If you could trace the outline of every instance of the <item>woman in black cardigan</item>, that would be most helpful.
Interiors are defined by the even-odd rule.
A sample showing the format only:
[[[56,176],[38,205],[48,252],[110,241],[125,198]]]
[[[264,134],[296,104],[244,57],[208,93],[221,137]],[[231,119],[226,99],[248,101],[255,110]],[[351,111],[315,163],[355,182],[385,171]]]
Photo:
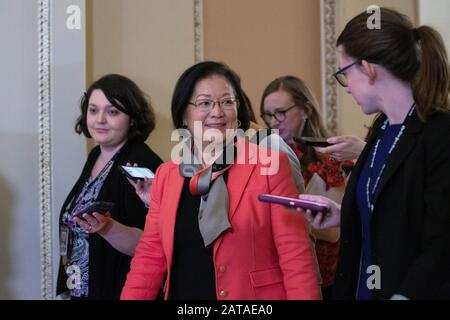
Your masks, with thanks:
[[[395,11],[381,8],[379,25],[381,29],[370,29],[367,22],[374,18],[365,12],[352,19],[338,38],[337,45],[338,60],[341,68],[334,76],[355,99],[366,114],[381,113],[374,125],[366,145],[350,177],[341,208],[324,197],[300,196],[304,198],[326,203],[332,211],[328,215],[318,214],[313,218],[309,212],[307,216],[316,228],[341,225],[341,243],[335,288],[335,299],[450,299],[450,139],[449,68],[446,51],[441,36],[433,29],[426,26],[414,28],[407,17]]]
[[[103,77],[91,85],[81,102],[81,115],[77,121],[75,129],[77,133],[83,133],[86,137],[93,138],[97,145],[90,153],[80,176],[63,205],[60,218],[60,253],[61,257],[57,287],[57,296],[64,293],[72,299],[118,299],[130,265],[131,258],[144,226],[147,209],[127,179],[119,170],[119,165],[136,164],[147,167],[154,172],[162,161],[144,142],[154,128],[155,122],[152,108],[139,88],[129,79],[120,75],[111,74]],[[83,214],[81,218],[74,217],[78,213],[94,201],[114,202],[114,207],[105,214],[97,213]]]

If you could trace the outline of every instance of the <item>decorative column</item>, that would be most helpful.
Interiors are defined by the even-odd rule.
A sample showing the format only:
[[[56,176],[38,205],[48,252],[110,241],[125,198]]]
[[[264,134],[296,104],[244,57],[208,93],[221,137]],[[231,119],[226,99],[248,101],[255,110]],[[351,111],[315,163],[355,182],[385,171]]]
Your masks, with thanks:
[[[50,0],[40,0],[38,8],[39,12],[39,17],[38,21],[39,29],[39,43],[38,47],[39,59],[39,96],[38,98],[39,108],[39,200],[40,230],[41,242],[41,288],[42,298],[47,300],[52,299],[54,295],[53,288],[52,255],[52,201],[51,152],[51,117],[50,112],[51,108],[50,75]]]
[[[195,45],[195,63],[197,63],[203,61],[204,57],[203,50],[203,0],[194,0],[194,37]]]
[[[336,47],[337,34],[336,33],[336,0],[321,0],[321,29],[322,73],[322,99],[323,117],[327,128],[332,135],[336,135],[339,133],[338,122],[337,84],[333,76],[337,69],[337,64],[335,51]]]

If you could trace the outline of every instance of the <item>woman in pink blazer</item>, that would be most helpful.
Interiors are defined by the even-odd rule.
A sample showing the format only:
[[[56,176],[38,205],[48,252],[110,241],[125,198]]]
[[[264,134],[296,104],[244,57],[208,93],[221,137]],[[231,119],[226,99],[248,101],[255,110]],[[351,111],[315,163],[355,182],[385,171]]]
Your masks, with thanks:
[[[181,159],[161,165],[156,174],[151,193],[151,203],[144,232],[137,247],[121,297],[123,299],[155,299],[163,284],[166,299],[210,300],[215,299],[320,299],[317,266],[309,238],[306,222],[303,216],[280,205],[263,203],[258,200],[258,194],[270,194],[296,197],[297,193],[287,156],[282,153],[270,152],[240,138],[231,139],[238,129],[249,129],[249,118],[238,76],[224,64],[213,62],[202,62],[186,70],[177,82],[172,101],[172,118],[176,128],[183,128],[193,136],[193,146],[183,153]],[[212,151],[210,140],[213,134],[216,145],[225,146],[225,156],[213,161],[220,152]],[[197,164],[191,160],[199,160]]]

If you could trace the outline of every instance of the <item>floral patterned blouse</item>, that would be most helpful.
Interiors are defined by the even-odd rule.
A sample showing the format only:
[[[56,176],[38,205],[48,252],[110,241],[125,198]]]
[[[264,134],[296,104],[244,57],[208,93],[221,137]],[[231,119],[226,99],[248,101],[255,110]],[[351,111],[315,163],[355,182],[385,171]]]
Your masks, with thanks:
[[[306,165],[301,165],[302,173],[301,171],[306,188],[311,178],[314,173],[318,174],[326,183],[326,190],[335,187],[340,187],[345,185],[345,179],[343,174],[342,165],[348,165],[353,166],[353,161],[339,161],[325,154],[318,154],[320,161],[315,162],[311,162]],[[332,243],[322,240],[317,240],[315,246],[319,267],[322,279],[322,287],[328,287],[333,285],[335,280],[335,274],[339,251],[339,241]],[[296,145],[290,145],[300,161],[303,155],[302,150]]]
[[[87,297],[89,290],[89,234],[84,231],[74,220],[74,215],[95,201],[112,167],[115,157],[113,157],[105,166],[101,171],[98,176],[94,178],[90,177],[85,183],[79,195],[70,202],[62,218],[62,222],[70,231],[70,236],[68,264],[64,267],[70,279],[73,270],[77,270],[79,276],[70,291],[70,296],[78,298]]]

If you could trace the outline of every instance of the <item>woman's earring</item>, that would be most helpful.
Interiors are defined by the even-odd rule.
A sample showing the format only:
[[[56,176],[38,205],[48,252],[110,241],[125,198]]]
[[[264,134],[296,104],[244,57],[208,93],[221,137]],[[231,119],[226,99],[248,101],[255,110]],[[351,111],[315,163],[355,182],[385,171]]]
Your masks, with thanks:
[[[240,128],[241,126],[241,122],[238,118],[237,123],[237,127]]]
[[[187,123],[183,120],[182,124],[182,128],[187,128]]]

